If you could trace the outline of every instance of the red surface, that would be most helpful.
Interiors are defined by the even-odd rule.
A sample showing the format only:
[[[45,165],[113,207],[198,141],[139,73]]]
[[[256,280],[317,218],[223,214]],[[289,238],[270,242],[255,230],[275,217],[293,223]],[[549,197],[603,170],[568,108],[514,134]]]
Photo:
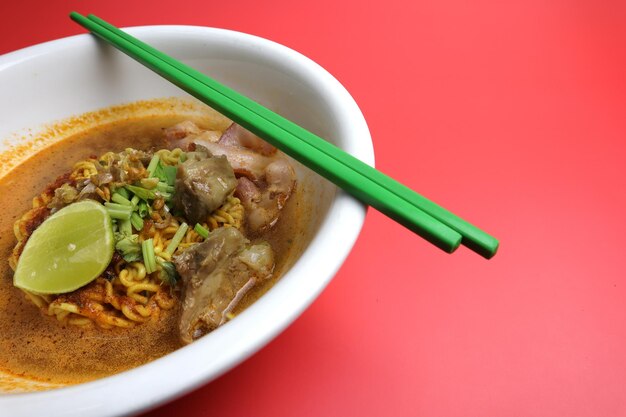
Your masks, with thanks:
[[[464,249],[449,257],[376,212],[370,211],[361,237],[335,280],[306,313],[261,352],[216,381],[147,414],[151,416],[384,416],[622,416],[626,414],[626,298],[624,240],[626,229],[626,81],[626,8],[619,1],[447,1],[312,1],[178,1],[167,4],[141,0],[123,2],[76,0],[0,3],[0,53],[83,31],[65,16],[72,9],[95,13],[117,25],[186,24],[226,27],[273,39],[307,55],[329,70],[348,88],[365,114],[373,135],[378,167],[502,239],[499,254],[489,262]]]

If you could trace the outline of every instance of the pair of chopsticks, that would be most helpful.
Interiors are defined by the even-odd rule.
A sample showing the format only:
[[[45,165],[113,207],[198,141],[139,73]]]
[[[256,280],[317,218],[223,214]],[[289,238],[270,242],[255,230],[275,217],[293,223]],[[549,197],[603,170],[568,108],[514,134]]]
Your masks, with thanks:
[[[448,253],[452,253],[461,243],[485,258],[490,258],[496,253],[499,243],[495,238],[398,182],[310,132],[244,96],[144,43],[94,15],[84,16],[72,11],[70,18],[110,44],[229,118],[326,178],[358,199],[383,213]]]

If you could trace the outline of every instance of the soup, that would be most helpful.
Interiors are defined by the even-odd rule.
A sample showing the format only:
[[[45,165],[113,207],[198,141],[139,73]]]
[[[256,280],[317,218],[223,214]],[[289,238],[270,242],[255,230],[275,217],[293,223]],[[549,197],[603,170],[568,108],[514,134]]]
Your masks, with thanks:
[[[176,183],[163,190],[174,193],[168,204],[158,199],[148,199],[152,213],[168,215],[160,204],[180,212],[170,218],[170,235],[163,238],[166,228],[154,229],[155,234],[140,236],[145,227],[133,226],[131,234],[144,242],[161,236],[168,247],[185,219],[190,227],[173,250],[171,260],[161,251],[163,262],[170,261],[181,276],[177,282],[165,283],[163,268],[147,274],[158,287],[153,291],[142,289],[135,293],[135,305],[146,307],[127,314],[108,305],[105,292],[98,302],[125,325],[99,319],[102,315],[87,314],[81,297],[71,297],[74,293],[45,295],[21,290],[13,285],[13,271],[6,260],[0,263],[0,369],[9,374],[56,384],[80,383],[124,371],[160,357],[192,341],[233,318],[270,288],[304,247],[302,232],[307,216],[300,186],[295,182],[285,199],[283,179],[274,180],[262,170],[275,160],[287,161],[282,155],[236,126],[231,126],[222,118],[199,118],[189,121],[189,116],[170,115],[120,120],[83,131],[54,144],[21,163],[0,179],[0,193],[4,196],[0,219],[0,257],[4,260],[11,258],[16,242],[13,231],[14,225],[31,208],[32,200],[46,189],[57,190],[77,171],[76,162],[89,161],[105,166],[102,158],[122,158],[129,145],[146,161],[141,162],[144,169],[160,150],[159,164],[177,152],[187,155],[184,161],[175,163]],[[272,259],[261,279],[257,270],[247,282],[232,283],[233,278],[222,271],[207,270],[215,280],[226,280],[211,292],[212,311],[205,311],[206,305],[194,316],[187,307],[207,300],[207,296],[191,292],[191,281],[197,287],[203,278],[191,260],[202,256],[189,250],[207,245],[211,236],[227,233],[237,241],[238,264],[228,264],[228,271],[252,270],[250,259],[258,260],[271,247]],[[184,193],[184,169],[180,166],[194,158],[201,164],[210,158],[226,159],[235,172],[218,208],[207,207],[204,213],[196,214],[197,202],[192,195],[174,202],[176,193]],[[118,275],[135,263],[142,264],[142,257],[124,260],[117,244],[108,275],[102,274],[75,292],[88,287],[123,288]],[[69,183],[79,193],[77,182],[90,182],[98,173],[84,172]],[[77,203],[76,199],[56,206],[47,200],[45,205],[60,211]],[[143,217],[144,225],[165,222],[165,218]],[[215,296],[215,291],[225,292],[225,284],[232,293],[225,301]],[[140,185],[141,177],[129,180],[126,189],[138,191],[129,183]],[[265,167],[250,166],[247,157],[254,157],[252,163],[261,161]],[[49,306],[56,303],[67,309],[60,312]],[[149,299],[158,315],[147,311]],[[111,202],[111,196],[103,196],[98,203]],[[82,200],[98,199],[93,193]],[[119,229],[123,220],[118,219],[115,227]],[[132,192],[123,194],[131,200]],[[163,300],[152,298],[160,294]]]

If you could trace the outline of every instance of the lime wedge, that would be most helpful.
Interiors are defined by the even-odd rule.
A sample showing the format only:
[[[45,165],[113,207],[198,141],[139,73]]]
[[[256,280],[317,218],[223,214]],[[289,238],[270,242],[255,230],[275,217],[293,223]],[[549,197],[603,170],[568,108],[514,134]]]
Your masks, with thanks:
[[[46,219],[32,234],[26,244],[18,262],[14,276],[14,286],[39,294],[57,294],[69,292],[82,287],[96,278],[103,272],[111,261],[114,249],[114,240],[111,220],[104,206],[94,201],[85,200],[66,206]]]

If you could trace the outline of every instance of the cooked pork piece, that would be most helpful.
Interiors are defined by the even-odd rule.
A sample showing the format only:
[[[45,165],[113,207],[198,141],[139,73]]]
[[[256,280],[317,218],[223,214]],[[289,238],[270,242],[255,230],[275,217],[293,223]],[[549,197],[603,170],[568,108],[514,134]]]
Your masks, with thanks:
[[[237,182],[233,170],[225,156],[210,156],[202,152],[194,152],[192,156],[178,166],[175,185],[175,207],[183,212],[186,218],[195,224],[204,222],[213,211],[222,205],[225,200],[235,189]]]
[[[229,315],[246,293],[255,285],[271,276],[274,266],[274,257],[272,249],[268,243],[250,245],[249,241],[236,229],[230,226],[213,230],[202,243],[195,244],[173,259],[184,286],[184,295],[179,326],[180,335],[183,342],[189,343],[225,323]]]
[[[265,173],[265,169],[275,158],[264,156],[249,149],[238,146],[233,146],[216,143],[200,141],[197,136],[194,143],[201,145],[207,149],[211,154],[225,156],[228,160],[237,176],[245,176],[256,182],[263,180]]]
[[[256,135],[234,122],[222,135],[219,141],[220,144],[230,146],[238,146],[250,149],[258,153],[267,156],[275,155],[277,149]]]
[[[179,123],[164,130],[165,138],[170,142],[182,139],[191,135],[195,135],[200,133],[200,128],[196,124],[191,121],[184,121]]]
[[[248,229],[253,233],[260,232],[272,227],[278,220],[282,210],[294,189],[296,176],[293,168],[285,157],[277,153],[275,148],[242,127],[233,123],[223,134],[217,143],[213,138],[209,138],[195,125],[185,122],[169,136],[181,142],[186,149],[191,143],[215,156],[225,156],[232,167],[238,181],[235,195],[240,198],[246,210],[246,221]]]
[[[174,147],[188,148],[187,146],[191,141],[192,138],[197,138],[201,141],[208,142],[217,142],[221,137],[220,131],[206,130],[201,130],[196,124],[191,121],[184,121],[166,129],[164,132],[166,140]]]
[[[291,193],[295,185],[295,174],[290,164],[285,159],[279,159],[268,165],[265,170],[265,184],[258,186],[245,177],[239,177],[235,195],[241,200],[246,212],[247,225],[250,231],[257,232],[265,230],[272,227],[277,221],[283,208]]]

